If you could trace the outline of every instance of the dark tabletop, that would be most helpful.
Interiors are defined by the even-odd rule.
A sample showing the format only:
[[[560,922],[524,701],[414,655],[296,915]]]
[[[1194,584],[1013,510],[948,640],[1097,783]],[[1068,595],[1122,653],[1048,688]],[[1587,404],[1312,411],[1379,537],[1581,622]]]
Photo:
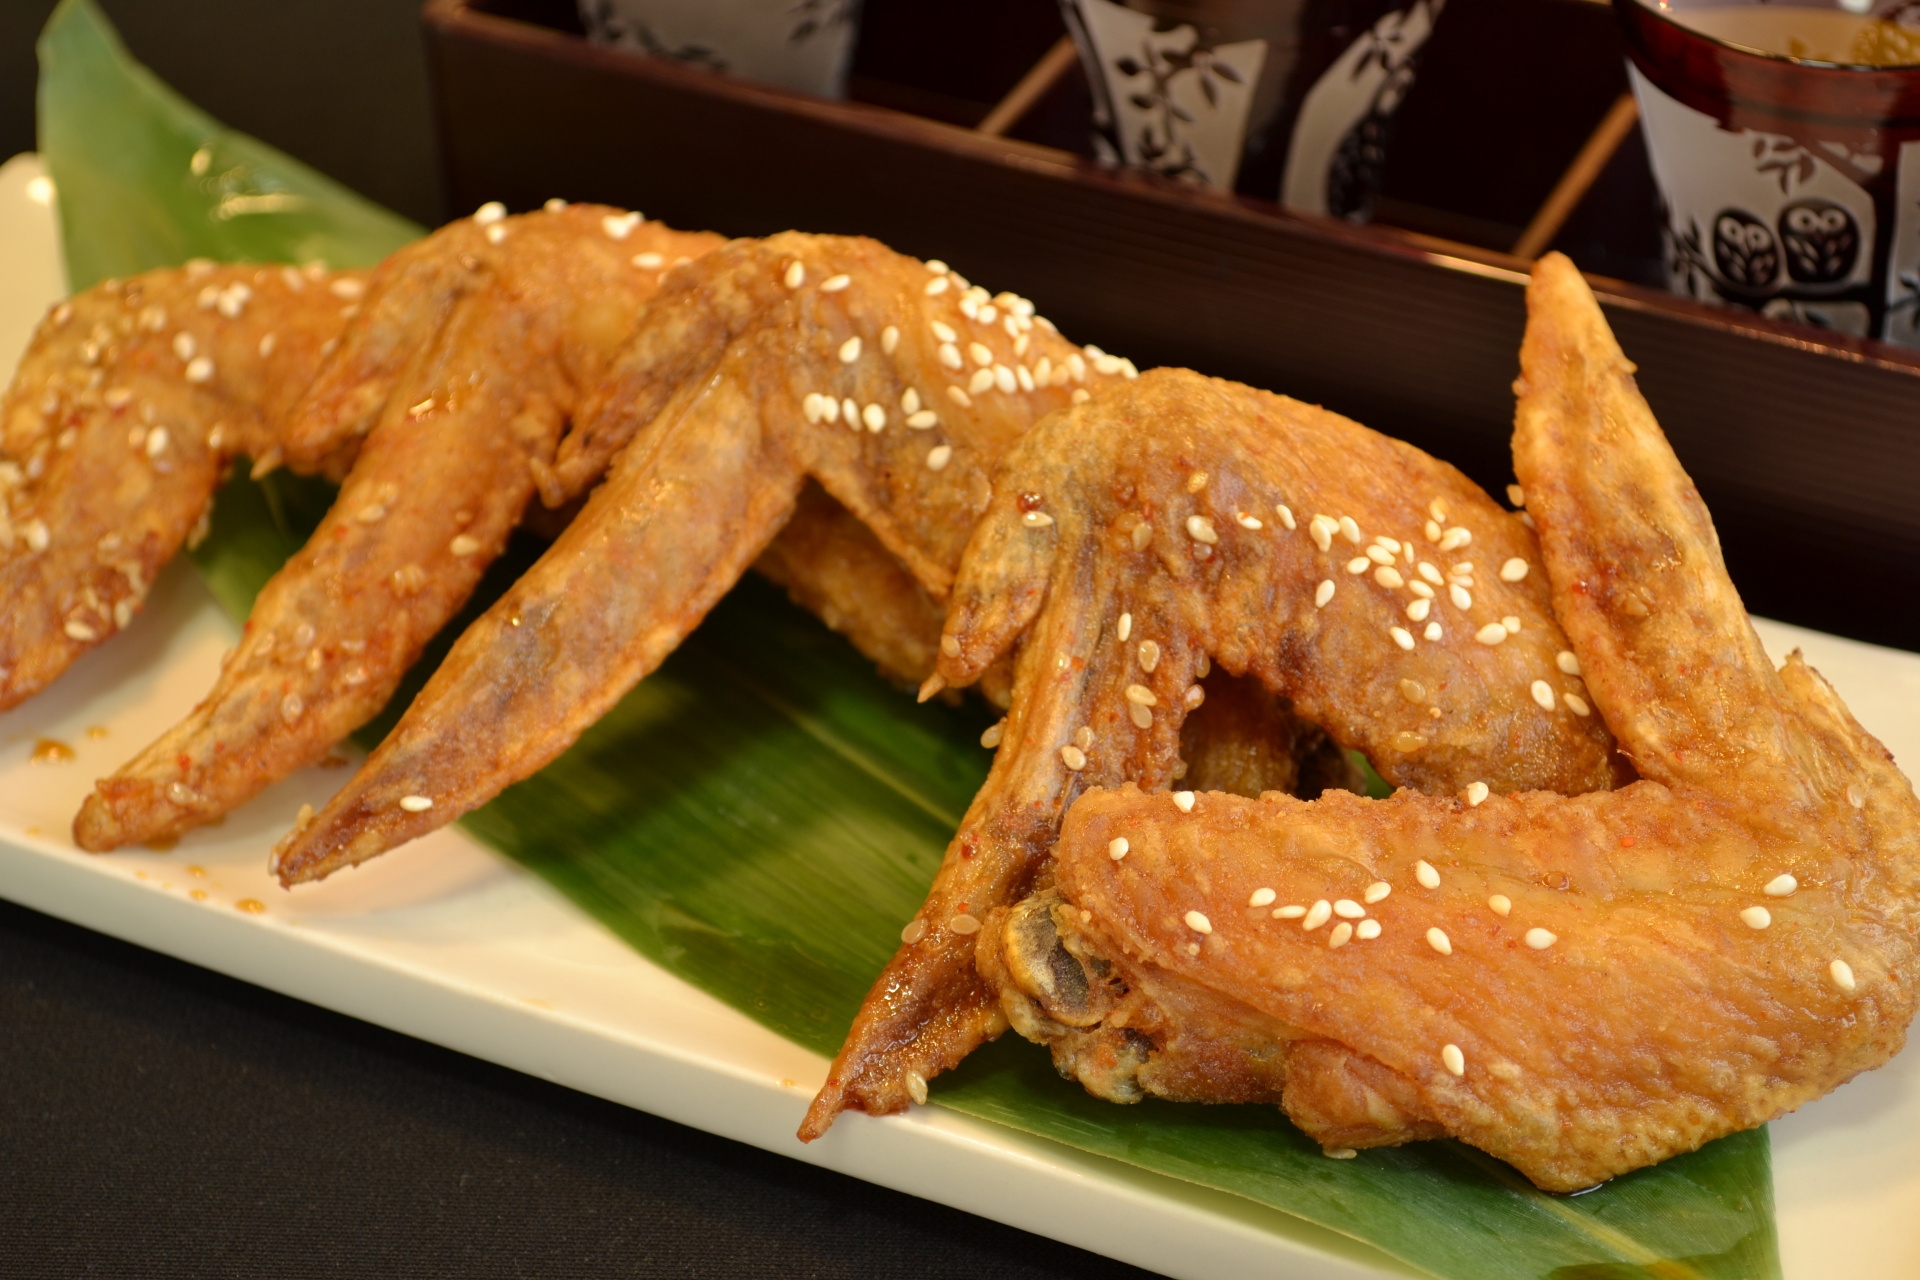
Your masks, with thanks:
[[[1067,1277],[1147,1274],[1038,1237],[653,1118],[299,1003],[0,902],[0,1276],[376,1276]],[[215,117],[281,147],[389,207],[430,225],[443,219],[414,0],[100,0],[136,56]],[[0,2],[0,158],[33,147],[33,43],[51,0]]]

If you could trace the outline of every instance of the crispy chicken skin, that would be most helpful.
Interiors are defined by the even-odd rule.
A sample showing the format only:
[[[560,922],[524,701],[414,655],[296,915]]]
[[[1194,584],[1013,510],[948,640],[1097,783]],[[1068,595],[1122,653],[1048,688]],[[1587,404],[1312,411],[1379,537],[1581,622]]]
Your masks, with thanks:
[[[561,499],[617,450],[606,481],[537,565],[467,632],[388,739],[315,820],[283,842],[273,864],[285,884],[314,879],[427,833],[545,765],[668,655],[787,523],[809,478],[850,514],[933,600],[947,595],[968,533],[992,497],[988,468],[1042,415],[1123,371],[1116,360],[1105,374],[1016,298],[967,287],[942,266],[902,257],[869,240],[789,234],[731,244],[672,273],[541,484]],[[826,574],[795,594],[831,591]]]
[[[364,323],[352,327],[280,434],[281,454],[295,465],[312,466],[342,439],[365,440],[333,508],[307,545],[274,576],[254,605],[244,636],[208,697],[186,719],[97,786],[74,821],[75,841],[91,851],[168,837],[223,815],[271,783],[318,758],[380,710],[429,639],[462,605],[515,526],[576,405],[601,379],[668,265],[718,246],[718,236],[677,232],[601,206],[579,205],[518,217],[466,218],[391,256],[371,278]]]
[[[102,283],[52,308],[33,335],[0,411],[0,706],[12,707],[51,683],[78,656],[126,627],[154,579],[204,517],[223,468],[238,453],[265,460],[276,455],[279,425],[311,381],[365,286],[365,273],[201,263]],[[358,440],[316,435],[304,471],[343,473]]]
[[[1797,653],[1774,671],[1727,576],[1708,514],[1637,390],[1627,363],[1578,272],[1557,254],[1534,269],[1514,443],[1516,469],[1540,532],[1546,577],[1593,701],[1644,779],[1612,793],[1572,796],[1500,786],[1487,795],[1238,799],[1150,794],[1133,786],[1086,793],[1069,811],[1044,891],[991,918],[977,941],[981,968],[1021,1033],[1051,1044],[1060,1068],[1103,1097],[1277,1102],[1328,1149],[1366,1147],[1450,1134],[1510,1162],[1545,1190],[1573,1191],[1788,1112],[1894,1055],[1914,1012],[1920,804],[1889,756]]]
[[[1532,533],[1452,467],[1322,409],[1185,371],[1154,370],[1043,422],[1018,445],[995,478],[993,503],[975,529],[951,598],[939,674],[963,686],[1019,644],[1012,708],[990,777],[970,808],[921,911],[869,997],[800,1133],[817,1137],[841,1108],[894,1112],[1002,1026],[1000,1007],[973,967],[974,932],[988,913],[1025,894],[1054,838],[1062,809],[1083,789],[1130,782],[1164,788],[1178,770],[1183,717],[1206,696],[1196,679],[1208,659],[1234,676],[1250,676],[1341,745],[1364,752],[1389,782],[1446,795],[1479,783],[1501,790],[1603,791],[1619,777],[1609,734],[1585,702],[1541,701],[1534,688],[1574,689],[1555,661],[1568,645],[1553,617]]]

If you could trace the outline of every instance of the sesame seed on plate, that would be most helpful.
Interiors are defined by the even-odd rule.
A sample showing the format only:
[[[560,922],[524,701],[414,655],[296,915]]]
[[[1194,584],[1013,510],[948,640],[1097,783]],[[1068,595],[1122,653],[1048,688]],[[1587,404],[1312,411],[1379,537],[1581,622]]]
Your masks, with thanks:
[[[425,795],[411,794],[401,798],[398,803],[401,809],[410,813],[418,813],[427,811],[434,807],[433,799]]]
[[[1441,882],[1439,874],[1435,868],[1428,862],[1423,859],[1415,863],[1415,876],[1418,883],[1428,889],[1437,889]]]

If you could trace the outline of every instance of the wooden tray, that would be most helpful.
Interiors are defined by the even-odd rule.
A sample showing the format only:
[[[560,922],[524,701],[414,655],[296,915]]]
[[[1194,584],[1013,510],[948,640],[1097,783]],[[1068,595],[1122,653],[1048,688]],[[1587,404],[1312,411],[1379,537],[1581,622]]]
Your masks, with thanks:
[[[990,289],[1012,288],[1032,298],[1067,333],[1150,365],[1176,363],[1322,403],[1451,460],[1496,492],[1511,478],[1507,447],[1527,263],[1506,255],[1400,231],[1291,216],[1268,205],[1099,166],[1065,151],[967,130],[871,104],[826,101],[590,44],[575,32],[528,19],[572,12],[564,6],[430,0],[423,11],[448,195],[457,209],[496,199],[523,210],[555,195],[627,205],[673,224],[754,236],[788,228],[872,235],[907,253],[945,259]],[[1920,583],[1920,354],[1693,304],[1637,285],[1594,280],[1624,347],[1640,366],[1642,386],[1715,514],[1733,575],[1753,611],[1880,643],[1913,647],[1912,603]]]

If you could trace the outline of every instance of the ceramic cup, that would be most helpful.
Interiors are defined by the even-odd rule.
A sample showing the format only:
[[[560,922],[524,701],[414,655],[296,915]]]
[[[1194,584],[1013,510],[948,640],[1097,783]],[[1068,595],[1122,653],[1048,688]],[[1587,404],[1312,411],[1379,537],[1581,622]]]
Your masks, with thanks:
[[[1093,144],[1100,159],[1281,202],[1297,210],[1364,221],[1378,192],[1391,118],[1413,82],[1416,59],[1440,14],[1444,0],[1126,0],[1061,0],[1062,13],[1075,39],[1094,97]]]
[[[830,98],[844,98],[846,74],[851,60],[858,18],[858,0],[578,0],[582,20],[590,39]]]
[[[1808,3],[1727,4],[1724,0],[1613,0],[1625,31],[1630,76],[1663,205],[1669,284],[1676,293],[1856,335],[1920,348],[1920,65],[1856,65],[1855,59],[1898,60],[1920,51],[1920,24],[1908,38],[1901,10],[1920,4]]]

